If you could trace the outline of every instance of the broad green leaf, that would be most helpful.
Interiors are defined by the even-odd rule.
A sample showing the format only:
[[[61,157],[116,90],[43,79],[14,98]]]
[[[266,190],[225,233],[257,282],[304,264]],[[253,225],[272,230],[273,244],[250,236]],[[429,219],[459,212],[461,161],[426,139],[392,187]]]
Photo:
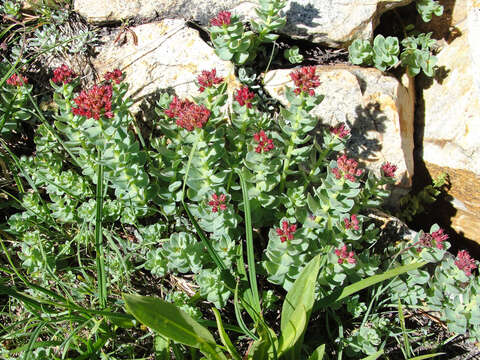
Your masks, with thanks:
[[[325,344],[323,344],[316,348],[316,349],[310,356],[308,359],[309,360],[321,360],[324,358],[325,352]]]
[[[321,255],[319,254],[308,263],[294,283],[286,297],[282,307],[281,322],[281,332],[283,333],[287,325],[290,321],[296,309],[301,306],[305,307],[307,322],[310,316],[311,311],[313,307],[315,295],[315,286],[320,266]]]
[[[256,340],[252,345],[248,353],[247,358],[249,360],[277,360],[277,353],[278,341],[276,335],[272,329],[267,327],[261,326],[259,329],[260,339]]]
[[[127,311],[133,315],[138,321],[154,330],[160,334],[179,343],[199,349],[203,353],[213,359],[227,359],[218,349],[212,334],[205,328],[183,311],[173,304],[164,301],[158,298],[128,294],[123,294],[123,298],[125,302]]]
[[[241,357],[238,353],[233,345],[224,328],[222,320],[219,311],[215,308],[211,308],[214,313],[220,338],[223,344],[226,348],[229,353],[231,354],[233,359],[237,360],[241,360]]]
[[[427,262],[417,262],[398,267],[387,271],[381,274],[371,276],[371,277],[361,280],[342,289],[338,289],[338,291],[320,300],[315,307],[315,311],[316,310],[327,307],[336,302],[338,302],[347,297],[355,293],[378,283],[400,275],[412,270],[419,268],[427,264]]]
[[[289,322],[282,327],[281,334],[279,341],[279,356],[288,353],[287,358],[294,360],[295,358],[294,351],[292,351],[299,340],[303,335],[307,325],[307,312],[305,306],[301,303],[295,310],[290,318]]]

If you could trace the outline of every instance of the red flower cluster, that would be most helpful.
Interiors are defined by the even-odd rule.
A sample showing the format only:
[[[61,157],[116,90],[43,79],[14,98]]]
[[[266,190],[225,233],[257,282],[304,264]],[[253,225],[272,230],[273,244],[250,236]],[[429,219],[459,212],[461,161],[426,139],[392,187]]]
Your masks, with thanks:
[[[330,127],[330,132],[340,138],[344,138],[350,134],[350,130],[346,127],[344,123],[342,123],[335,127]]]
[[[23,85],[28,83],[28,79],[22,75],[12,74],[6,81],[7,84],[12,86],[16,86],[18,87],[23,86]]]
[[[264,130],[260,130],[260,132],[254,134],[253,136],[254,140],[258,143],[258,146],[254,150],[258,153],[267,152],[273,149],[274,149],[273,139],[269,139],[265,133]]]
[[[210,21],[211,26],[216,26],[221,27],[225,25],[229,25],[231,22],[231,13],[227,11],[222,11],[218,13],[216,17],[212,18]]]
[[[359,222],[356,215],[354,214],[352,215],[351,216],[349,220],[349,218],[345,218],[344,221],[345,227],[346,229],[350,229],[352,228],[355,230],[359,230]]]
[[[463,270],[466,276],[471,276],[472,274],[472,270],[476,269],[478,267],[476,266],[475,261],[469,254],[466,250],[462,250],[458,252],[455,262],[455,265],[461,270]]]
[[[290,225],[287,221],[283,221],[282,223],[282,227],[276,229],[276,233],[280,236],[280,239],[282,243],[288,240],[293,240],[294,236],[294,234],[297,228],[296,224],[292,224]]]
[[[109,118],[113,118],[113,112],[111,111],[112,85],[105,85],[101,86],[95,85],[88,91],[82,90],[80,93],[74,100],[78,107],[79,108],[72,108],[73,114],[83,116],[87,118],[93,118],[97,120],[102,116]]]
[[[417,247],[417,251],[420,252],[424,248],[430,248],[434,246],[439,249],[443,249],[444,247],[443,242],[449,238],[448,234],[444,234],[443,229],[439,229],[431,234],[426,233],[422,234],[422,235],[419,240],[415,245],[421,245]]]
[[[77,76],[73,71],[73,70],[66,65],[64,64],[63,64],[55,69],[54,69],[53,73],[52,82],[57,84],[61,83],[66,84],[70,83]]]
[[[356,263],[356,259],[354,258],[355,254],[353,251],[348,252],[347,250],[347,246],[344,244],[341,248],[337,249],[335,249],[335,254],[338,258],[338,264],[342,264],[342,263],[346,262],[350,264],[354,264]]]
[[[198,91],[202,92],[207,88],[213,87],[213,85],[215,85],[219,84],[223,82],[223,78],[217,77],[216,74],[216,69],[213,69],[210,71],[203,70],[201,74],[197,77],[197,81],[200,86]]]
[[[241,88],[237,90],[237,92],[235,96],[235,100],[241,105],[239,106],[245,106],[245,104],[248,109],[252,108],[251,100],[254,98],[255,94],[252,92],[250,92],[247,86],[242,86]]]
[[[381,169],[384,177],[393,178],[395,177],[395,173],[397,169],[397,166],[390,163],[391,162],[386,162],[386,163],[382,165]]]
[[[219,196],[215,193],[213,194],[212,195],[212,201],[211,199],[208,203],[208,205],[212,207],[211,211],[215,213],[218,212],[218,208],[219,209],[223,211],[226,210],[227,207],[225,203],[226,199],[226,195],[224,194],[220,194]]]
[[[290,76],[294,83],[296,87],[294,93],[298,95],[303,92],[303,93],[307,93],[311,96],[315,95],[314,89],[320,85],[320,81],[318,81],[318,77],[315,73],[315,66],[308,66],[292,72]]]
[[[346,158],[346,155],[341,155],[337,160],[337,168],[332,168],[332,172],[338,180],[343,177],[353,182],[356,182],[355,176],[360,176],[363,174],[363,170],[357,168],[358,162],[353,159]]]
[[[207,122],[210,115],[210,111],[202,105],[197,105],[193,102],[188,100],[189,99],[180,100],[175,96],[173,100],[170,104],[169,109],[165,110],[166,115],[171,118],[176,118],[176,124],[181,127],[191,132],[195,128],[202,128],[205,123]]]
[[[111,72],[107,72],[104,76],[105,80],[109,81],[113,81],[117,84],[119,84],[123,79],[123,74],[121,70],[120,69],[116,69]]]

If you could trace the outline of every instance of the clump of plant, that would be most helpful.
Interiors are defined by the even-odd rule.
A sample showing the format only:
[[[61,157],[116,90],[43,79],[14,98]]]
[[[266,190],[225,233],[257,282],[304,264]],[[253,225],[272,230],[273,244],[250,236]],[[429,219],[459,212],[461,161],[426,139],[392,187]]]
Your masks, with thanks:
[[[253,31],[246,31],[244,24],[239,20],[238,16],[234,15],[227,11],[220,12],[215,18],[211,19],[208,29],[217,55],[224,60],[231,60],[236,64],[240,65],[252,62],[255,58],[259,49],[262,44],[274,42],[278,37],[274,32],[282,28],[286,22],[286,18],[280,15],[281,10],[286,6],[286,0],[259,0],[259,7],[255,9],[259,21],[251,20],[251,26]]]
[[[473,275],[478,264],[463,250],[453,259],[448,257],[448,236],[438,226],[397,243],[378,244],[380,230],[368,215],[372,208],[380,207],[396,177],[397,166],[387,161],[375,175],[347,154],[350,130],[346,124],[324,127],[311,112],[328,94],[318,94],[320,82],[315,67],[303,67],[293,70],[285,94],[290,104],[276,113],[263,112],[258,94],[245,84],[234,90],[230,108],[226,81],[215,69],[204,70],[196,77],[199,95],[188,99],[163,92],[156,105],[155,126],[148,132],[138,131],[121,69],[114,69],[89,88],[80,88],[77,74],[65,64],[54,70],[51,82],[55,107],[50,113],[39,110],[34,98],[29,97],[39,122],[34,139],[34,156],[18,156],[1,140],[2,150],[10,156],[11,172],[17,186],[16,192],[6,194],[18,209],[5,223],[0,244],[8,264],[2,270],[10,275],[0,282],[0,294],[8,295],[9,323],[0,338],[11,341],[13,350],[0,350],[8,356],[19,353],[40,358],[138,358],[152,355],[199,358],[198,350],[208,359],[323,359],[329,355],[376,358],[387,351],[387,344],[403,335],[406,359],[418,354],[409,347],[411,330],[406,329],[403,312],[434,309],[452,331],[469,331],[473,338],[479,333],[474,308],[478,283]],[[280,326],[267,323],[266,311],[279,311],[275,304],[281,304]],[[228,32],[227,14],[223,12],[215,26]],[[204,312],[212,309],[216,322],[205,320]],[[463,288],[469,290],[459,303],[453,300]],[[128,294],[152,292],[163,299]],[[382,52],[384,63],[391,62],[392,51]],[[264,3],[264,12],[273,11],[269,1]],[[246,340],[251,344],[243,354],[240,349]],[[218,329],[217,339],[205,327]],[[147,347],[137,338],[151,340]],[[148,278],[148,285],[137,280]]]
[[[443,16],[443,11],[444,9],[442,5],[437,2],[439,1],[433,0],[417,0],[416,3],[416,8],[421,17],[424,22],[427,22],[431,21],[433,15],[439,16]]]
[[[448,185],[448,173],[443,173],[432,180],[432,184],[426,186],[417,194],[408,194],[400,199],[400,211],[395,215],[404,221],[412,221],[413,217],[427,211],[427,206],[432,204],[439,198],[441,194],[445,192]]]
[[[409,75],[414,76],[418,75],[422,70],[425,75],[430,77],[434,77],[435,66],[438,60],[432,53],[432,49],[436,41],[430,38],[432,33],[425,34],[411,31],[408,37],[407,36],[401,41],[402,49],[400,49],[400,42],[398,38],[390,36],[386,38],[380,34],[376,36],[372,44],[369,40],[355,39],[349,47],[349,61],[355,65],[374,66],[383,72],[400,64],[406,68]],[[418,0],[416,4],[419,13],[425,22],[429,22],[432,17],[432,13],[440,17],[443,13],[443,7],[433,0]],[[414,26],[408,26],[405,30],[412,30]]]
[[[14,131],[18,132],[22,123],[29,121],[32,117],[32,112],[28,109],[29,101],[29,96],[32,90],[32,85],[28,83],[27,77],[16,73],[12,73],[1,86],[0,91],[0,132],[3,136],[7,136]],[[0,63],[0,74],[5,79],[9,72],[9,67],[4,63]]]

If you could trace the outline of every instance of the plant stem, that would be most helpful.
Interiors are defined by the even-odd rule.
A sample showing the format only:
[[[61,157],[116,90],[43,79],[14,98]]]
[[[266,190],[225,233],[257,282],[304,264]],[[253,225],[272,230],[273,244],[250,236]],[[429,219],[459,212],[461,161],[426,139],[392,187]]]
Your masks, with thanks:
[[[104,171],[102,163],[101,165],[102,155],[102,151],[98,148],[98,160],[96,196],[96,214],[95,237],[96,260],[98,283],[98,293],[101,309],[105,308],[107,300],[107,293],[104,260],[104,251],[102,241],[102,237],[103,233],[102,228],[103,196],[103,183]]]

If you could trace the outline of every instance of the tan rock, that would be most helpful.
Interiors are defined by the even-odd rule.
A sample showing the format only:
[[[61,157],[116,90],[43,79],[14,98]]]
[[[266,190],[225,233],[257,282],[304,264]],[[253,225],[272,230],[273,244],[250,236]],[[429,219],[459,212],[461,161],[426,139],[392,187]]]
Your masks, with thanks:
[[[442,169],[450,175],[452,186],[451,194],[455,200],[454,205],[458,212],[452,220],[453,228],[473,240],[480,242],[480,233],[477,229],[480,225],[480,204],[479,200],[480,184],[480,144],[479,140],[480,126],[480,65],[479,61],[480,51],[480,2],[476,0],[469,0],[467,8],[468,17],[456,24],[461,35],[445,46],[437,55],[439,59],[438,64],[441,70],[437,79],[430,83],[422,83],[423,92],[422,96],[423,100],[419,109],[419,123],[424,123],[423,138],[423,158],[429,171],[434,173]],[[464,2],[460,1],[459,6]]]
[[[282,33],[297,38],[305,39],[335,47],[346,47],[354,38],[371,38],[374,30],[378,24],[380,16],[386,11],[401,6],[409,4],[412,0],[297,0],[288,0],[284,11],[288,21]],[[74,0],[74,9],[90,22],[98,24],[119,21],[136,17],[151,19],[158,17],[162,19],[169,18],[175,18],[198,21],[201,25],[207,25],[210,19],[220,11],[228,9],[248,19],[254,16],[255,1],[229,0],[196,1],[184,0],[85,0]]]
[[[132,35],[127,32],[125,43],[116,43],[117,33],[114,33],[100,40],[105,44],[98,48],[98,55],[93,61],[93,65],[101,77],[108,71],[118,68],[123,71],[130,86],[128,94],[134,99],[135,103],[134,111],[138,110],[139,103],[144,97],[162,89],[172,88],[181,97],[188,97],[198,94],[194,81],[199,73],[203,70],[217,69],[217,74],[231,80],[236,78],[233,75],[233,65],[229,62],[220,60],[214,52],[200,37],[197,31],[187,27],[182,20],[164,20],[164,21],[146,24],[130,28],[137,36],[137,46]]]
[[[405,86],[396,79],[385,75],[377,69],[342,66],[317,66],[316,71],[321,83],[320,87],[316,90],[317,94],[324,94],[325,98],[322,103],[312,110],[313,114],[320,117],[323,124],[335,125],[341,122],[346,122],[352,130],[352,137],[348,146],[349,154],[357,158],[369,169],[378,174],[382,164],[388,161],[398,166],[396,174],[398,188],[410,188],[414,169],[413,162],[413,126],[414,94],[413,81],[407,77],[403,78]],[[267,73],[265,77],[265,90],[284,105],[288,103],[284,95],[286,85],[293,87],[293,83],[289,76],[291,70],[275,70]]]

